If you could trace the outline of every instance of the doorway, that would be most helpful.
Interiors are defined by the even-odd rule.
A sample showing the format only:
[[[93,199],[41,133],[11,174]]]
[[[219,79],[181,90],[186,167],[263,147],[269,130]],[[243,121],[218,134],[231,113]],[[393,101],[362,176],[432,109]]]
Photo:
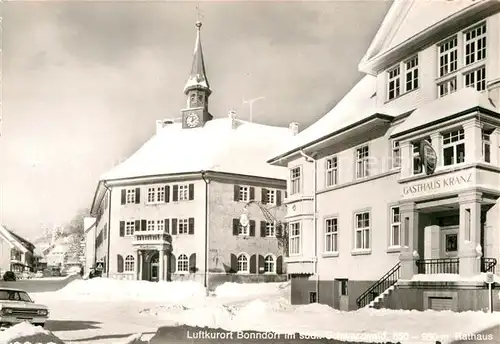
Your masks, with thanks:
[[[159,279],[159,256],[160,255],[156,254],[154,255],[153,255],[150,261],[150,281],[155,281],[156,283]]]

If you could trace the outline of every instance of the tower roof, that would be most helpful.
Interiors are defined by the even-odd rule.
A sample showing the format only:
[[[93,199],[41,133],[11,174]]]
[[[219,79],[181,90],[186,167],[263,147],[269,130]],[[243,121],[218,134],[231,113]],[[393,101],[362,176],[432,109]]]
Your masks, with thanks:
[[[200,21],[197,21],[195,25],[197,29],[197,33],[194,51],[193,55],[193,59],[191,71],[187,82],[184,89],[185,94],[192,89],[202,89],[211,92],[207,76],[206,75],[205,67],[200,35],[200,31],[202,24]]]

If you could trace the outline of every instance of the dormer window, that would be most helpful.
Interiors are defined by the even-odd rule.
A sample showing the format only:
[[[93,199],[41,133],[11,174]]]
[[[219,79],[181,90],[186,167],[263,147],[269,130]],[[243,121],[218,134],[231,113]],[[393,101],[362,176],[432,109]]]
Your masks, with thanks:
[[[416,55],[393,67],[387,71],[388,82],[387,87],[387,96],[388,100],[394,99],[407,92],[413,91],[419,87],[418,72],[418,55]],[[404,75],[403,84],[401,81],[401,75]]]

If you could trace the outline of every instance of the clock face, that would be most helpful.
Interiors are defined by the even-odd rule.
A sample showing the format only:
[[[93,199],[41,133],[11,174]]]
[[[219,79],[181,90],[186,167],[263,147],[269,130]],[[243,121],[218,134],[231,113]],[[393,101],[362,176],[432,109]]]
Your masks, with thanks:
[[[197,114],[195,113],[190,113],[186,118],[186,125],[191,128],[197,126],[199,123],[199,118]]]

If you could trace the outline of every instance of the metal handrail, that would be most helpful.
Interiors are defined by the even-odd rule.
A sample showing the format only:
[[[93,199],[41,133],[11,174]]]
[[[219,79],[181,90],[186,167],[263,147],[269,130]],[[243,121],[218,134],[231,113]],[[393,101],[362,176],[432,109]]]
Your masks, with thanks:
[[[400,263],[397,263],[394,267],[390,269],[387,273],[356,299],[356,302],[359,308],[364,307],[372,301],[379,295],[390,287],[396,284],[399,279]]]

